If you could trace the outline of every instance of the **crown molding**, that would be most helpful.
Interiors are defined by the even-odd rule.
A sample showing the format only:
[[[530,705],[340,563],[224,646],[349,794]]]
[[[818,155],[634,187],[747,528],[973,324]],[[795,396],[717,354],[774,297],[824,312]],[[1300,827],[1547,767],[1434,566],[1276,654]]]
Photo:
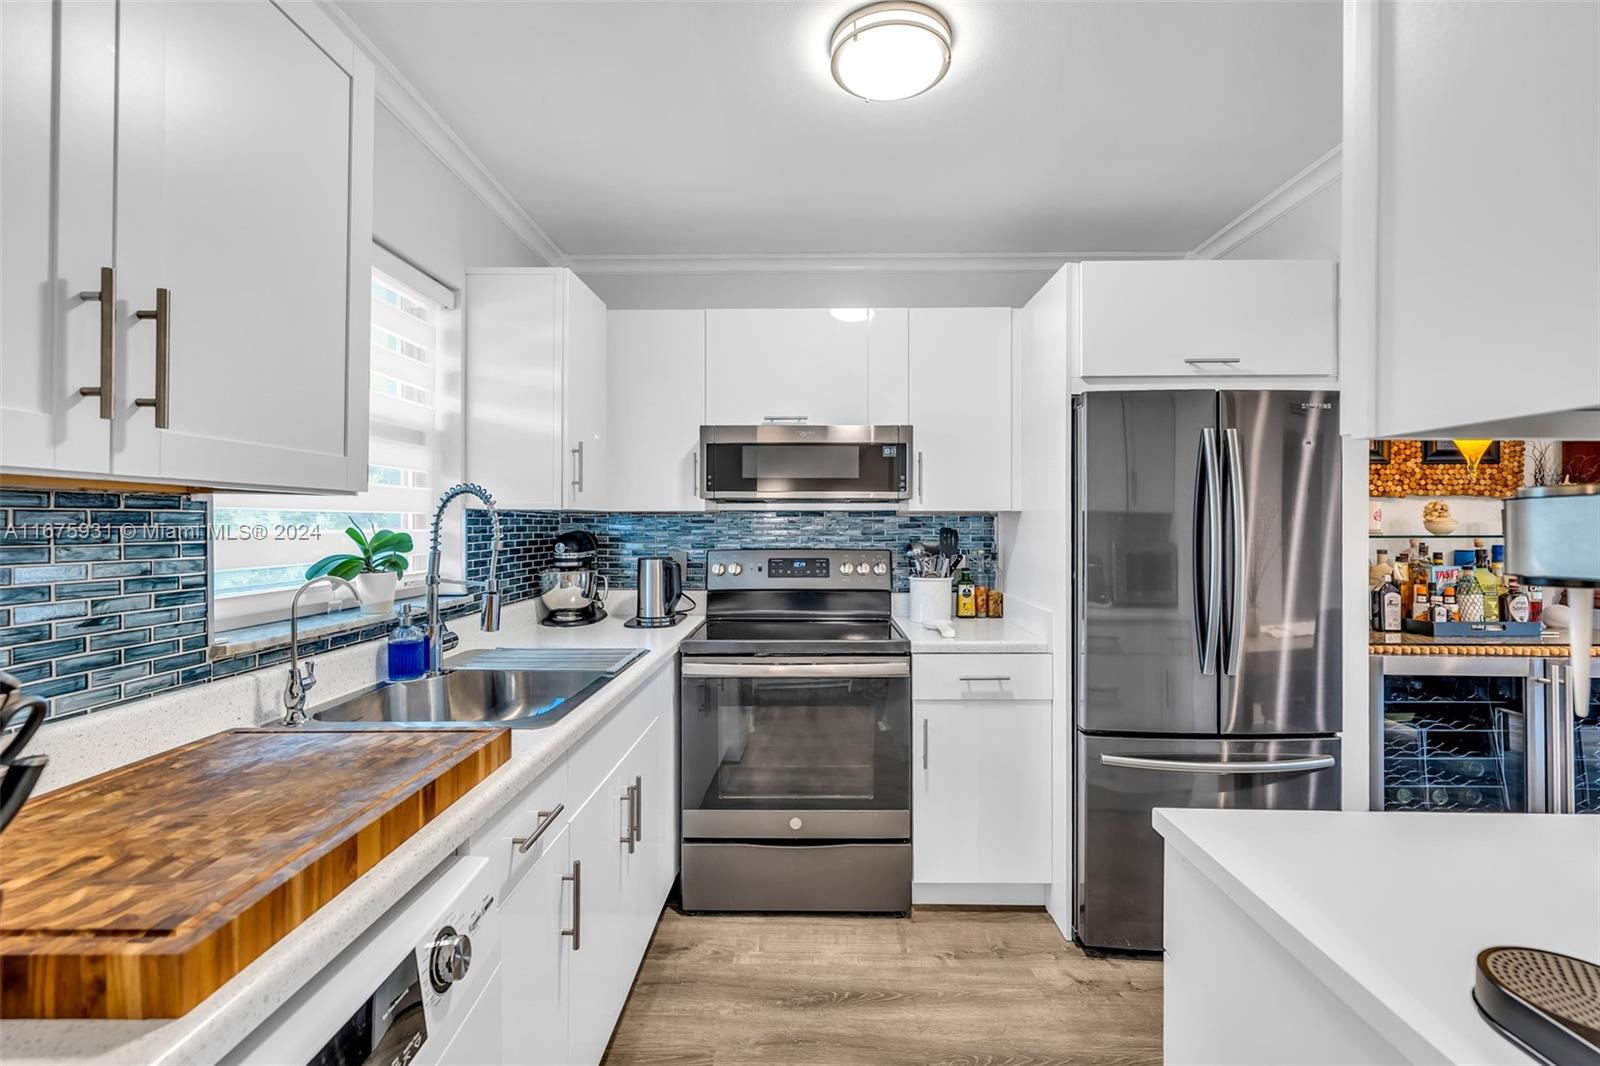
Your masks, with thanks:
[[[1342,171],[1342,146],[1335,146],[1208,238],[1187,254],[1187,258],[1210,259],[1224,255],[1264,229],[1340,178]]]
[[[471,190],[530,250],[551,266],[566,266],[567,256],[541,228],[398,69],[355,24],[335,0],[318,0],[319,5],[372,61],[376,69],[376,97],[439,161]]]
[[[1060,253],[932,253],[844,255],[804,253],[749,255],[727,254],[677,255],[568,255],[566,264],[580,274],[630,276],[762,274],[915,274],[1025,273],[1052,272],[1067,262],[1089,259],[1159,259],[1184,258],[1184,252],[1066,252]]]

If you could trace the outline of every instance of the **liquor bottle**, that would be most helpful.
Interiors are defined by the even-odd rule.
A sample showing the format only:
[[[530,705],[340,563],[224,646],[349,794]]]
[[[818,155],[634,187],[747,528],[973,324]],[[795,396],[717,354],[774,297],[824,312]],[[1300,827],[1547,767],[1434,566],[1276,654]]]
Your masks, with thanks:
[[[1487,622],[1497,622],[1501,619],[1500,606],[1502,588],[1498,578],[1488,565],[1480,565],[1475,570],[1479,594],[1482,599],[1483,620]]]
[[[1500,616],[1503,621],[1524,622],[1531,620],[1530,602],[1527,594],[1520,586],[1518,580],[1514,575],[1507,579],[1505,590],[1501,596]]]
[[[1402,612],[1400,588],[1395,584],[1391,573],[1379,588],[1378,593],[1379,612],[1377,618],[1381,630],[1386,633],[1399,633],[1402,628]]]
[[[1392,572],[1393,580],[1400,590],[1402,618],[1412,618],[1414,588],[1410,570],[1410,558],[1407,552],[1402,551],[1398,555]]]
[[[1445,622],[1462,622],[1462,617],[1456,590],[1453,585],[1446,589],[1444,596],[1444,608]]]

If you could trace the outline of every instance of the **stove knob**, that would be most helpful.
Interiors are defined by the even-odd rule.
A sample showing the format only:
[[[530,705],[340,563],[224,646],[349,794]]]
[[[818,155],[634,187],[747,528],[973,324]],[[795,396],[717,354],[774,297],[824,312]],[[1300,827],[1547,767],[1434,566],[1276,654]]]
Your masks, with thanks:
[[[879,562],[873,566],[873,572],[877,575],[882,576],[888,572],[888,567],[884,562]]]
[[[451,926],[445,926],[437,935],[431,950],[429,972],[434,990],[442,994],[454,983],[463,979],[469,970],[472,956],[471,939],[465,934],[457,933]]]
[[[722,576],[726,571],[726,567],[721,563],[715,563],[711,568],[711,573],[715,576]]]
[[[850,575],[856,571],[853,563],[845,562],[840,565],[840,572],[845,575]]]
[[[735,562],[728,565],[728,573],[732,576],[738,577],[742,573],[743,569],[742,564]]]

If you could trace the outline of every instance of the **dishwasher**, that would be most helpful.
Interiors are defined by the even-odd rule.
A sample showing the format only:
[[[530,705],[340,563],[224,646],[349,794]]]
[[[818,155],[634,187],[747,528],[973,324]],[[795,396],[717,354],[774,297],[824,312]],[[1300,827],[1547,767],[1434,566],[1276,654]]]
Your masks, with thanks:
[[[382,1064],[391,1066],[471,1066],[502,1061],[499,910],[495,899],[498,883],[486,858],[451,858],[372,925],[221,1061],[227,1064]]]

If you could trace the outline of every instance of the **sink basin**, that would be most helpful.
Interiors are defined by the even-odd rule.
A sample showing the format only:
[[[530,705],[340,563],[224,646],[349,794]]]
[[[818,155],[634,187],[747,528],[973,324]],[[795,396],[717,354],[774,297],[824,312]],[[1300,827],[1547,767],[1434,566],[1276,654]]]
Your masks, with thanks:
[[[610,681],[614,673],[593,669],[514,670],[473,668],[447,671],[440,676],[401,682],[384,682],[312,711],[311,717],[319,721],[347,723],[484,723],[536,728],[555,723]]]

